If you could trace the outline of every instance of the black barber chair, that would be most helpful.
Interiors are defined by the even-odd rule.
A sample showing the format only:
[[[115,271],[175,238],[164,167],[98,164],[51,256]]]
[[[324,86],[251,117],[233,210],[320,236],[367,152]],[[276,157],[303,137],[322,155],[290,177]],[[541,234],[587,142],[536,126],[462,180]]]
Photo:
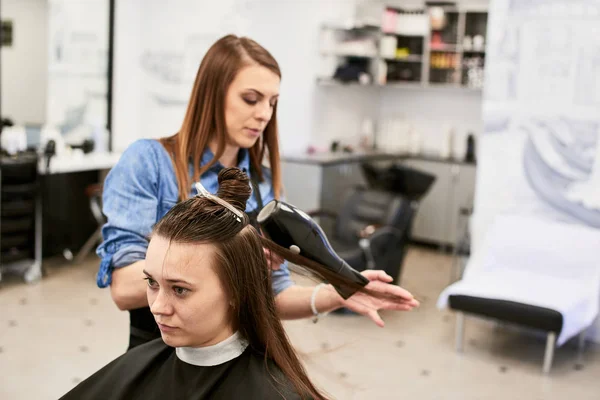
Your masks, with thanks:
[[[334,219],[333,231],[327,234],[333,248],[350,266],[359,271],[370,269],[381,269],[394,278],[396,283],[400,282],[401,268],[409,241],[412,224],[418,208],[418,202],[435,181],[435,177],[417,170],[395,165],[387,169],[383,169],[367,164],[362,164],[363,171],[369,185],[367,188],[357,187],[350,190],[343,200],[338,214],[322,210],[309,213],[312,217],[329,218]]]
[[[435,176],[412,168],[397,164],[387,168],[380,168],[364,162],[361,166],[365,177],[370,187],[389,192],[401,195],[406,198],[411,200],[418,201],[426,194],[435,181]]]
[[[398,281],[408,239],[411,225],[415,211],[415,205],[409,200],[393,193],[374,189],[357,187],[349,191],[342,204],[339,214],[326,211],[316,211],[308,214],[314,217],[335,219],[333,231],[329,235],[330,244],[340,257],[359,272],[368,269],[381,269]]]

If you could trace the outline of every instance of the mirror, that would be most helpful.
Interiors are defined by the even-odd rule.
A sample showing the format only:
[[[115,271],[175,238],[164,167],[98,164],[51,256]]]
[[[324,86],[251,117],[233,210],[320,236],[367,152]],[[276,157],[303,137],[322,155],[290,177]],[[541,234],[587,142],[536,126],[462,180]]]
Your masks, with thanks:
[[[25,128],[28,147],[38,147],[41,143],[42,128],[47,128],[59,134],[66,144],[75,145],[80,144],[86,139],[94,140],[96,150],[109,150],[109,64],[110,0],[90,0],[80,1],[58,0],[1,0],[0,13],[2,24],[0,116],[17,126]]]

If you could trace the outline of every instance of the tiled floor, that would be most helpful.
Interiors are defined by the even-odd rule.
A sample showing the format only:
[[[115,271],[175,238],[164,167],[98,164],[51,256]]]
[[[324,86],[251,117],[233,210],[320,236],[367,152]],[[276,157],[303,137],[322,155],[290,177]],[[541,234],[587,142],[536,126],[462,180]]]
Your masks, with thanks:
[[[436,297],[449,280],[449,258],[439,253],[421,249],[413,249],[409,252],[402,284],[422,300],[422,306],[411,313],[385,313],[386,326],[383,330],[361,317],[331,315],[322,319],[316,325],[309,321],[295,321],[286,323],[289,334],[315,382],[336,399],[474,399],[573,400],[600,399],[600,349],[588,345],[582,368],[577,362],[575,346],[570,343],[558,350],[551,376],[545,377],[540,373],[545,341],[481,320],[468,320],[464,354],[454,353],[454,315],[435,309]],[[123,352],[126,346],[128,333],[128,317],[113,305],[108,290],[100,290],[95,286],[94,277],[97,261],[92,257],[83,266],[49,265],[48,274],[40,284],[26,285],[15,279],[5,280],[0,288],[0,400],[56,399],[78,382]]]

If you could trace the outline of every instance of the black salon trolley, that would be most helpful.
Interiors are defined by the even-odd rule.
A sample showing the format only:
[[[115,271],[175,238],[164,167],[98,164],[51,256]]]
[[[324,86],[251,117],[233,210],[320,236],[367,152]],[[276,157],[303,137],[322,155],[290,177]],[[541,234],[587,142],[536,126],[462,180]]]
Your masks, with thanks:
[[[3,274],[13,273],[21,275],[26,282],[33,282],[38,280],[42,277],[41,256],[41,213],[40,180],[38,172],[38,155],[34,152],[22,152],[15,155],[0,154],[0,282]]]

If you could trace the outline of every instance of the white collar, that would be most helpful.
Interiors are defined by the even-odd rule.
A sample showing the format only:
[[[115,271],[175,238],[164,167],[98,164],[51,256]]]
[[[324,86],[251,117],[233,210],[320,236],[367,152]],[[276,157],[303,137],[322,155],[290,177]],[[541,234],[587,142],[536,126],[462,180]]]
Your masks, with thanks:
[[[182,361],[197,366],[213,366],[222,364],[240,356],[245,350],[248,345],[247,341],[241,338],[239,332],[237,332],[225,340],[215,345],[203,347],[180,347],[176,348],[176,356]]]

